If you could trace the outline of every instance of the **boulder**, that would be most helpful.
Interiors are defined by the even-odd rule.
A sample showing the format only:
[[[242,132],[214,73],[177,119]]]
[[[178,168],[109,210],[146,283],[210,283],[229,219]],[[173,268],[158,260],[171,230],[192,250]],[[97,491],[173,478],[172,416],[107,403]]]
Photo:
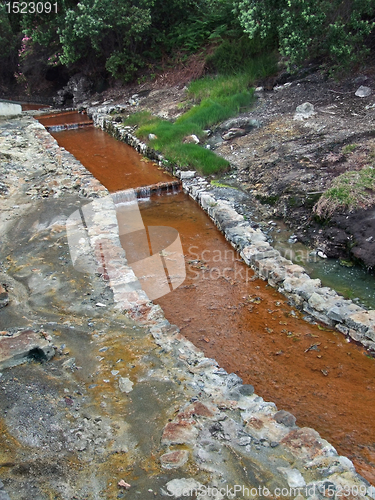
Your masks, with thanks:
[[[246,130],[242,128],[230,128],[227,133],[225,133],[222,137],[223,140],[229,140],[233,138],[242,136],[246,134]]]
[[[37,333],[31,330],[27,330],[16,333],[12,336],[0,337],[0,370],[18,365],[24,363],[33,359],[43,361],[49,360],[54,356],[55,352],[50,342],[47,340],[43,334]]]
[[[315,114],[314,107],[311,103],[307,102],[304,103],[296,107],[296,111],[294,116],[294,120],[301,121],[305,119],[309,118]]]
[[[223,132],[227,131],[231,129],[245,129],[247,132],[254,128],[259,128],[261,125],[259,121],[255,119],[248,117],[235,117],[237,118],[232,118],[224,122],[219,126],[219,130]]]
[[[198,144],[200,143],[199,138],[194,134],[188,136],[183,139],[183,143],[185,143],[190,144],[188,143]]]
[[[91,94],[92,82],[85,76],[81,74],[77,74],[70,78],[70,79],[65,87],[57,92],[57,95],[54,99],[54,104],[59,107],[72,104],[72,106],[77,107],[81,103],[87,100]]]
[[[370,96],[372,94],[372,90],[369,87],[361,85],[357,90],[355,93],[355,96],[363,98],[366,97]]]
[[[176,175],[182,180],[186,180],[193,179],[196,175],[196,171],[189,170],[191,171],[181,171]]]

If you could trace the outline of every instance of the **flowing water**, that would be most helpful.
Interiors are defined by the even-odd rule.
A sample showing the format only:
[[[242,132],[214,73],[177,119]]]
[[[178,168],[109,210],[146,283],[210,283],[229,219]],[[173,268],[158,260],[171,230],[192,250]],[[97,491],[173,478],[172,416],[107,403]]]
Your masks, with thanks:
[[[328,259],[321,258],[311,249],[300,243],[293,243],[292,233],[282,222],[278,221],[277,225],[279,232],[272,232],[273,241],[273,245],[283,256],[304,267],[312,278],[319,278],[324,286],[331,287],[344,296],[369,309],[375,309],[375,277],[359,266],[346,267],[336,259],[326,258]],[[351,266],[351,262],[347,264]]]
[[[22,103],[22,110],[25,111],[37,110],[42,109],[49,108],[50,106],[45,104],[31,103]]]
[[[149,160],[143,158],[131,147],[115,139],[101,130],[93,127],[86,127],[78,130],[67,130],[60,132],[52,133],[60,145],[69,151],[111,192],[133,188],[142,187],[162,182],[169,182],[174,179],[167,173],[155,166],[151,170]]]
[[[204,212],[184,193],[146,198],[147,190],[138,202],[145,226],[167,226],[175,228],[180,234],[186,264],[187,276],[181,287],[155,301],[162,306],[169,321],[179,326],[183,334],[210,357],[214,357],[229,372],[235,372],[247,383],[253,384],[257,393],[268,400],[274,401],[279,408],[291,411],[297,418],[297,425],[313,427],[335,446],[339,453],[346,455],[353,460],[359,472],[371,482],[375,482],[375,398],[375,360],[367,356],[364,348],[347,342],[344,336],[317,325],[312,325],[303,320],[297,312],[287,305],[285,297],[259,279],[254,279],[253,272],[247,267]],[[53,133],[59,144],[74,154],[111,192],[170,181],[171,177],[159,170],[155,164],[145,161],[130,147],[117,141],[101,130],[89,128]]]
[[[56,114],[46,115],[39,117],[39,121],[44,125],[49,132],[57,132],[65,130],[73,130],[87,126],[90,126],[94,123],[89,119],[85,113],[78,113],[74,111],[69,112],[62,113]]]

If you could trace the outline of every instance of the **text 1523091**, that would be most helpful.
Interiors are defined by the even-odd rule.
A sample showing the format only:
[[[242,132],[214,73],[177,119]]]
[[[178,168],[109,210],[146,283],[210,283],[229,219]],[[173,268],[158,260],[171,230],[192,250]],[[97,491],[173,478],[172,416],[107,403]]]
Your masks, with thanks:
[[[58,11],[57,6],[57,2],[53,3],[49,2],[9,2],[5,4],[7,13],[20,14],[31,14],[35,13],[40,14],[46,13],[44,14],[57,13]]]

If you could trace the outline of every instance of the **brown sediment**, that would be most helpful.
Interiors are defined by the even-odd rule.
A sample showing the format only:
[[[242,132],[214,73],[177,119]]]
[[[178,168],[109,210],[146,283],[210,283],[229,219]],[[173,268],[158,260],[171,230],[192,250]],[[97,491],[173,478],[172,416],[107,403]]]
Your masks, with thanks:
[[[45,104],[29,103],[22,103],[22,110],[25,111],[29,111],[42,109],[49,108],[50,106]]]
[[[86,114],[79,113],[75,111],[69,111],[71,112],[57,113],[39,116],[36,117],[40,123],[44,125],[47,128],[53,126],[64,124],[74,124],[89,121]]]
[[[181,194],[172,197],[158,197],[151,203],[140,204],[142,216],[146,226],[167,225],[179,230],[185,256],[187,277],[183,285],[173,292],[157,300],[169,321],[179,327],[184,335],[209,356],[214,358],[229,372],[235,372],[247,383],[254,385],[255,391],[267,400],[274,401],[280,408],[291,411],[297,418],[297,425],[313,427],[341,453],[353,460],[358,471],[372,483],[375,479],[375,428],[372,424],[375,414],[374,360],[367,357],[365,349],[347,342],[343,335],[317,325],[311,325],[305,321],[287,305],[285,297],[259,279],[254,279],[253,272],[247,267],[207,216],[187,195]]]
[[[92,127],[58,132],[52,134],[59,144],[70,152],[111,192],[132,188],[146,186],[160,182],[169,182],[174,179],[149,160],[143,158],[131,147],[115,139],[101,130]]]

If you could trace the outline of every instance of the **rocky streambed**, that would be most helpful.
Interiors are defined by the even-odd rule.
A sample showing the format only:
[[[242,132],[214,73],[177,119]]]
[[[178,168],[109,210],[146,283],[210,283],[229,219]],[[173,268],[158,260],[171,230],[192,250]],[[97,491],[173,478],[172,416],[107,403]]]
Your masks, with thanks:
[[[350,460],[337,455],[333,447],[313,430],[297,427],[293,416],[258,396],[234,374],[229,374],[185,339],[165,318],[160,308],[152,304],[142,292],[130,295],[125,287],[135,279],[120,246],[114,205],[106,190],[68,153],[59,147],[43,127],[29,117],[0,122],[1,214],[1,292],[0,383],[1,399],[0,498],[23,499],[71,499],[183,497],[212,498],[297,497],[327,497],[331,491],[374,499],[374,489],[356,473]],[[73,264],[67,238],[66,223],[69,215],[88,204],[92,207],[93,222],[87,235],[88,248],[80,241],[75,255],[90,256],[97,272],[80,272]],[[99,244],[105,240],[112,265],[104,274]]]

